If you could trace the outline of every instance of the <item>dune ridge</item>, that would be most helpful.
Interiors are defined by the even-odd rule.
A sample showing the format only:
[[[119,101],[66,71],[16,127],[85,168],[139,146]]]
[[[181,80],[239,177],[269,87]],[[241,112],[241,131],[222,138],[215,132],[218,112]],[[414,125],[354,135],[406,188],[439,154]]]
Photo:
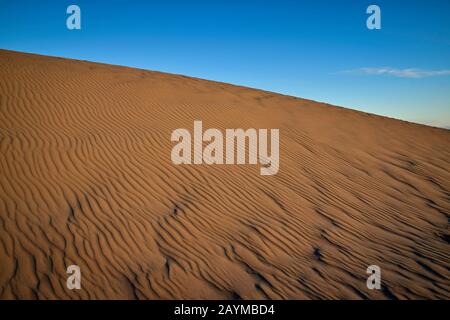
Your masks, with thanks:
[[[450,299],[450,131],[372,115],[316,102],[233,85],[131,68],[0,50],[0,299],[390,299]],[[218,165],[176,166],[170,160],[172,129],[191,128],[194,120],[201,120],[208,128],[280,128],[280,170],[275,176],[259,176],[259,167]],[[382,269],[382,290],[368,290],[366,286],[366,268],[374,263]],[[66,268],[72,264],[80,265],[82,290],[68,290]]]

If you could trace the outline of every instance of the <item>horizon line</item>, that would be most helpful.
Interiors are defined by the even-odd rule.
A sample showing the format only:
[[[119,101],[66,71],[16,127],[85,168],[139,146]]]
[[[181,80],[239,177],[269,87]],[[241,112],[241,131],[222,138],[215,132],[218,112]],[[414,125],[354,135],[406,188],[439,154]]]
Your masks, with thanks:
[[[208,79],[177,73],[155,70],[145,69],[141,67],[135,66],[117,64],[101,61],[89,60],[85,60],[78,58],[73,58],[65,56],[59,56],[44,54],[36,52],[20,51],[11,49],[7,49],[0,47],[0,51],[7,51],[22,54],[26,54],[47,57],[67,60],[92,63],[109,66],[132,69],[165,74],[175,76],[180,76],[186,78],[211,82],[254,90],[270,93],[292,98],[309,101],[334,107],[353,111],[366,114],[373,116],[380,117],[403,122],[416,125],[424,126],[436,129],[450,130],[450,124],[442,127],[424,123],[401,119],[386,115],[363,111],[352,107],[348,107],[324,101],[317,100],[310,98],[299,97],[291,94],[253,87],[235,83],[225,82],[220,80]]]

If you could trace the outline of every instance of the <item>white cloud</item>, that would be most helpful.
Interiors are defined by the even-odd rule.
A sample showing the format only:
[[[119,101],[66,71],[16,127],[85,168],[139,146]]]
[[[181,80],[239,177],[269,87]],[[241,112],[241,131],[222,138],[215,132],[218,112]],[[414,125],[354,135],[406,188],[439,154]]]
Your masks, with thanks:
[[[402,78],[420,78],[450,75],[450,69],[438,70],[426,70],[413,68],[405,69],[397,69],[389,67],[366,67],[362,68],[342,71],[341,73],[347,74],[364,75],[387,75]]]

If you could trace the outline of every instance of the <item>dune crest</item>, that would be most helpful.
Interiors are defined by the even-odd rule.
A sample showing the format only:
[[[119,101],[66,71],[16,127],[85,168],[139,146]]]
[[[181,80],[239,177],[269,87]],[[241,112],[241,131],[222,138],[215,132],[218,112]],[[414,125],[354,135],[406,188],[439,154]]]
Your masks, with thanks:
[[[450,131],[367,114],[311,101],[233,85],[143,70],[0,50],[0,299],[7,299],[238,299],[317,299],[321,298],[388,299],[450,299],[450,162]],[[177,128],[191,127],[194,120],[200,120],[208,128],[280,128],[280,165],[277,175],[261,176],[257,166],[209,165],[174,165],[171,160],[171,132]],[[366,267],[377,264],[382,270],[382,290],[369,290],[366,286]],[[68,290],[66,269],[71,264],[79,265],[82,275],[81,290]]]

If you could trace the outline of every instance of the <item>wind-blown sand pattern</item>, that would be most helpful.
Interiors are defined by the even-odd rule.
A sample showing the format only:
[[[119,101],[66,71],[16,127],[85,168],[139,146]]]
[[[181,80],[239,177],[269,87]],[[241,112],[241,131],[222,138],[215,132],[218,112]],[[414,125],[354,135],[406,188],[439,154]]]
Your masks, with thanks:
[[[269,92],[181,76],[108,65],[5,51],[0,51],[0,299],[167,299],[199,298],[214,299],[284,299],[359,298],[388,299],[450,298],[450,173],[450,131],[414,124]],[[280,170],[276,176],[261,176],[257,165],[176,166],[170,161],[171,133],[176,128],[192,128],[193,120],[202,120],[205,128],[280,128]],[[366,268],[374,263],[382,269],[382,290],[368,290]],[[80,265],[82,290],[68,290],[66,268],[72,264]]]

